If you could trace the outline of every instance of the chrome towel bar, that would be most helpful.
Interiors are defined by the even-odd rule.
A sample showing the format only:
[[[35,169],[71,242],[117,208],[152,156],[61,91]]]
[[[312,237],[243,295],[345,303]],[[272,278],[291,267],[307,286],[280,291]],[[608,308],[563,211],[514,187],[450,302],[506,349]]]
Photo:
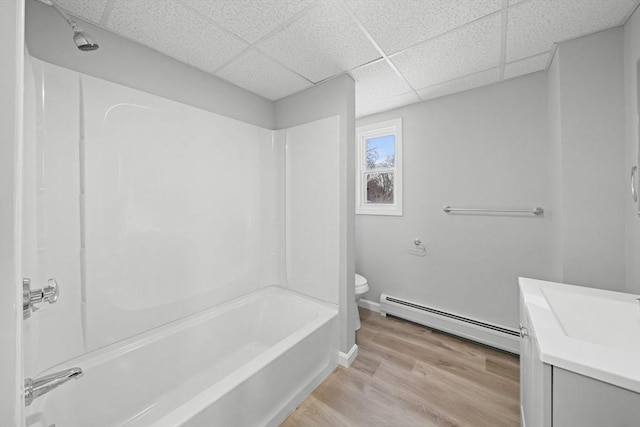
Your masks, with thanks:
[[[541,215],[544,213],[544,209],[540,207],[536,207],[531,210],[500,209],[491,209],[469,208],[454,208],[447,205],[443,207],[444,212],[448,213],[455,212],[463,212],[486,213],[521,213],[528,214]]]

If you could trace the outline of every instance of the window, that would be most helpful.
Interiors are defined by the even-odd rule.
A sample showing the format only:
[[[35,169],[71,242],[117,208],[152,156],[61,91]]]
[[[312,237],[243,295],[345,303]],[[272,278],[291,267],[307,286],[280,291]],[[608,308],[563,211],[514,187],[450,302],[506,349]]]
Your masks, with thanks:
[[[356,213],[361,214],[402,216],[402,142],[401,119],[393,120],[357,128],[357,146],[356,155],[357,159],[356,174]]]

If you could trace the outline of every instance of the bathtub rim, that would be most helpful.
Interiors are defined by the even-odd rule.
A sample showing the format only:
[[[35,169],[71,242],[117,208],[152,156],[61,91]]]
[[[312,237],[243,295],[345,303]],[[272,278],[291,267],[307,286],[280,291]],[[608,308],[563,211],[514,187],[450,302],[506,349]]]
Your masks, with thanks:
[[[88,370],[111,360],[129,353],[186,329],[212,319],[236,308],[250,303],[270,294],[279,294],[288,296],[307,304],[314,304],[319,309],[319,314],[329,315],[324,323],[339,312],[338,305],[317,299],[289,288],[278,285],[267,285],[232,299],[153,328],[144,332],[77,356],[50,367],[35,375],[40,376],[66,368],[72,365]],[[316,319],[311,320],[312,324]]]

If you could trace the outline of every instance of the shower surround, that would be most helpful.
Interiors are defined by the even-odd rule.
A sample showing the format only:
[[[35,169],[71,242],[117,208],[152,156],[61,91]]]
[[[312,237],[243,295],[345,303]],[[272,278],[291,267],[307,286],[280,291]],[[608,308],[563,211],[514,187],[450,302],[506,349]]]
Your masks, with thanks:
[[[253,422],[276,424],[336,366],[338,353],[339,213],[339,117],[332,117],[288,129],[272,131],[27,57],[25,109],[24,204],[24,257],[26,270],[38,271],[35,283],[55,276],[61,287],[59,302],[39,311],[25,325],[25,376],[36,377],[73,364],[86,369],[85,377],[36,400],[27,410],[28,427],[54,423],[62,408],[72,408],[79,394],[104,399],[99,389],[120,385],[129,390],[121,376],[159,372],[176,379],[165,388],[153,382],[134,391],[142,394],[139,407],[111,407],[116,416],[93,419],[92,425],[118,425],[147,417],[152,408],[162,407],[164,416],[180,406],[180,420],[188,425],[188,401],[199,401],[197,413],[216,415],[220,407],[237,414],[242,413],[242,398],[226,406],[212,397],[209,403],[217,408],[206,412],[202,392],[215,388],[218,399],[254,378],[262,378],[248,387],[268,396],[276,378],[287,370],[287,399],[272,403],[268,413],[254,414]],[[196,389],[186,385],[200,374],[177,375],[190,367],[189,357],[200,358],[202,372],[217,371],[216,363],[240,349],[250,348],[262,336],[261,352],[244,352],[240,364],[226,368]],[[64,425],[84,425],[82,411],[66,410]],[[170,358],[152,357],[178,348],[183,350]],[[302,310],[312,314],[294,317]]]

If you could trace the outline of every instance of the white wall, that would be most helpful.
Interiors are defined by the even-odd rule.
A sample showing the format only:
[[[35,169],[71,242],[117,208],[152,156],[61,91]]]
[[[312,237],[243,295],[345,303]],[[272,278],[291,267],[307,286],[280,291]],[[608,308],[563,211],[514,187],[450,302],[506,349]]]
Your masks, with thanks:
[[[404,217],[356,215],[356,265],[358,272],[368,279],[371,288],[365,299],[377,301],[381,292],[405,298],[481,320],[512,327],[518,325],[518,275],[554,279],[551,218],[555,213],[550,201],[549,186],[546,82],[546,72],[537,74],[359,119],[358,126],[403,117],[404,169]],[[444,205],[461,207],[530,208],[540,206],[546,209],[544,216],[522,215],[448,215],[442,211]],[[427,254],[423,258],[406,252],[416,237],[426,246]]]
[[[339,200],[340,224],[339,266],[340,276],[339,287],[340,315],[340,351],[347,353],[355,344],[354,305],[354,277],[355,271],[354,232],[355,194],[354,190],[355,138],[355,83],[349,75],[343,75],[319,85],[275,102],[275,111],[276,129],[287,128],[337,115],[340,119],[339,185],[340,189]]]
[[[19,195],[23,125],[22,120],[23,109],[24,55],[24,2],[20,0],[14,1],[0,1],[0,175],[0,379],[0,426],[20,426],[23,420],[23,397],[19,391],[22,387],[22,370],[21,349],[22,345],[20,295],[21,272],[19,261],[21,235],[19,227],[20,209]]]
[[[561,174],[552,185],[560,194],[562,207],[561,246],[562,282],[620,291],[626,291],[625,209],[628,192],[628,170],[625,166],[623,51],[623,30],[619,27],[559,44],[550,73],[558,79],[556,93],[559,124],[552,139],[556,155],[560,154]]]
[[[555,56],[547,72],[547,107],[549,147],[548,159],[549,165],[549,188],[552,210],[549,214],[553,237],[550,243],[550,250],[552,254],[552,270],[557,281],[561,281],[563,276],[562,249],[562,223],[563,212],[561,184],[562,180],[561,122],[560,87],[560,56]]]
[[[640,89],[638,85],[638,62],[640,58],[640,9],[637,9],[624,27],[624,58],[626,143],[625,148],[625,171],[629,171],[634,164],[640,166],[640,141],[639,108]],[[632,198],[627,194],[624,205],[626,226],[625,234],[626,238],[627,268],[627,291],[633,293],[640,294],[640,216],[634,211],[640,211],[640,201],[635,207]],[[636,179],[636,188],[640,189],[640,178]]]
[[[356,267],[368,279],[371,290],[364,298],[376,301],[381,291],[486,321],[513,327],[517,324],[517,276],[527,276],[620,291],[639,292],[639,226],[629,192],[629,169],[637,160],[637,93],[635,69],[640,42],[637,11],[624,29],[619,27],[560,44],[548,72],[536,73],[499,84],[359,119],[358,126],[401,117],[404,125],[405,189],[405,216],[397,218],[358,215],[356,221]],[[469,207],[541,206],[545,208],[544,218],[443,215],[442,205]],[[424,259],[407,254],[413,238],[420,238],[428,250]]]
[[[27,0],[26,15],[26,41],[31,54],[39,59],[93,76],[138,89],[229,117],[270,129],[274,129],[274,114],[272,102],[223,80],[203,72],[136,43],[123,38],[96,26],[78,19],[82,27],[93,36],[100,47],[97,51],[87,53],[78,50],[72,40],[72,32],[64,20],[50,7],[43,4],[36,0]]]

